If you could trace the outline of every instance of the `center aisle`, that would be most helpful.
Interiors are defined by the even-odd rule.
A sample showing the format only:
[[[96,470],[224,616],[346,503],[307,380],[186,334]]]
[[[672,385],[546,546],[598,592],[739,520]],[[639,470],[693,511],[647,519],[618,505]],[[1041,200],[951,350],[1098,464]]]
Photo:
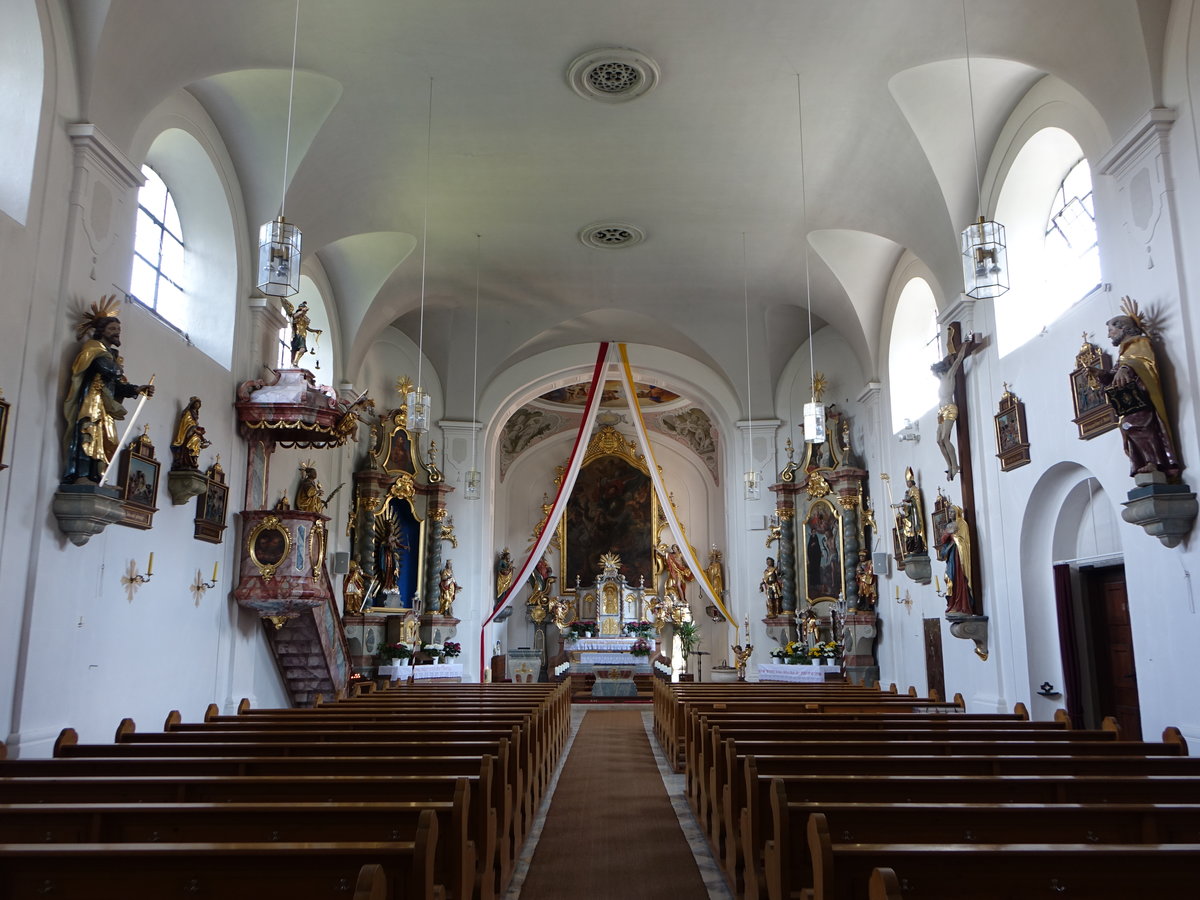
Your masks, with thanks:
[[[662,781],[639,710],[592,710],[585,715],[560,775],[532,860],[520,891],[521,900],[591,900],[628,900],[670,898],[674,900],[708,900],[709,896]]]

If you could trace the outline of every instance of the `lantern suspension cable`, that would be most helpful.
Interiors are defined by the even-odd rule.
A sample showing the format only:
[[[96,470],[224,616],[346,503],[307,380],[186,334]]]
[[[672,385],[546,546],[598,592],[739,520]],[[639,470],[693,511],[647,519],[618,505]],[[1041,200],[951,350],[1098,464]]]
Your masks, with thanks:
[[[408,393],[406,400],[408,430],[418,434],[428,431],[431,411],[431,403],[429,395],[423,388],[423,342],[427,264],[428,222],[430,193],[431,143],[433,95],[433,78],[430,76],[427,121],[427,140],[425,170],[425,185],[422,230],[422,244],[418,341],[418,364],[416,385]]]
[[[753,423],[753,406],[751,380],[750,345],[750,321],[748,291],[746,235],[742,232],[742,263],[745,335],[747,398],[748,424],[747,432],[748,444],[748,463],[744,476],[745,500],[757,500],[759,496],[758,474],[754,464]]]
[[[824,387],[824,377],[819,377],[815,370],[815,350],[813,338],[811,281],[810,274],[810,252],[808,236],[806,166],[804,147],[802,97],[800,77],[797,72],[797,98],[802,220],[804,232],[804,261],[807,320],[810,361],[811,400],[803,406],[804,426],[804,439],[807,443],[820,444],[826,440],[826,421],[824,404],[820,402]]]
[[[301,255],[301,232],[296,226],[286,221],[284,216],[289,174],[289,160],[297,53],[300,0],[296,0],[296,4],[283,161],[281,200],[278,217],[262,226],[259,239],[257,289],[265,295],[285,298],[298,293]]]
[[[478,427],[477,422],[478,351],[479,341],[480,279],[481,235],[476,233],[477,244],[476,261],[475,308],[474,327],[472,405],[472,428],[471,467],[467,474],[464,495],[466,499],[479,500],[481,495],[481,474],[477,466],[476,452]]]
[[[966,0],[962,0],[961,5],[974,167],[976,180],[977,219],[962,232],[961,249],[963,257],[964,293],[973,299],[993,299],[1002,295],[1009,289],[1007,255],[1004,226],[987,219],[984,210],[976,121]]]

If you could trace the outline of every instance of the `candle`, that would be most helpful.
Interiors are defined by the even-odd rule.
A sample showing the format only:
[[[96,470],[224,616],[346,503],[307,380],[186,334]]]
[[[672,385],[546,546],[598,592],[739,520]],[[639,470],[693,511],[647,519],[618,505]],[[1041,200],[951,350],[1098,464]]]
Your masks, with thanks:
[[[148,565],[146,574],[148,576],[153,574],[153,567],[154,553],[150,552],[148,561]]]
[[[215,582],[217,581],[218,567],[218,562],[214,562],[214,567],[211,581]]]
[[[935,592],[941,592],[941,586],[939,578],[936,574],[934,580]]]
[[[896,593],[896,599],[899,600],[900,598],[900,588],[898,584],[895,589]]]

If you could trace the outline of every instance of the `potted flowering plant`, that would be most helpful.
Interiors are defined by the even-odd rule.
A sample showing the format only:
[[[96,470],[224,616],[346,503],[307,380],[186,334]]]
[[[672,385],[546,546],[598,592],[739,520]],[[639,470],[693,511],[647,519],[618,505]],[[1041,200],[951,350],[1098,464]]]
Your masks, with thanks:
[[[449,659],[457,657],[461,654],[461,644],[457,642],[445,641],[443,644],[443,654],[445,658]]]
[[[579,620],[569,625],[568,629],[571,639],[576,640],[587,637],[592,637],[596,636],[598,629],[598,624],[593,620]]]
[[[643,621],[632,621],[625,624],[624,629],[627,635],[644,638],[648,638],[653,630],[654,626],[651,622],[642,620]]]
[[[426,653],[432,656],[434,663],[440,663],[444,652],[444,645],[441,643],[424,643],[421,649]]]
[[[375,654],[378,664],[383,665],[394,665],[399,664],[394,661],[401,661],[409,659],[412,655],[412,651],[408,645],[398,642],[393,643],[386,643],[379,645]]]
[[[807,654],[810,662],[818,661],[818,664],[825,665],[824,660],[831,660],[841,655],[841,647],[836,641],[829,641],[829,642],[819,643],[808,649]]]
[[[805,663],[808,661],[805,655],[803,645],[798,641],[791,641],[786,644],[771,650],[769,655],[783,663],[790,664]]]
[[[642,657],[646,657],[650,655],[651,651],[651,647],[649,641],[643,637],[639,637],[631,647],[630,651],[633,656]]]

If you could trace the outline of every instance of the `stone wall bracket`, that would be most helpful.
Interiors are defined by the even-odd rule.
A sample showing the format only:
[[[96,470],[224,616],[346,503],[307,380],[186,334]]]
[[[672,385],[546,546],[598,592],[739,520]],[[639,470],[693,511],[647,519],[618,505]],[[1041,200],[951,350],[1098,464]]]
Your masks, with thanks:
[[[973,641],[975,645],[975,653],[982,660],[988,660],[988,616],[970,616],[947,614],[946,618],[949,623],[949,629],[952,636],[959,638]]]
[[[1150,536],[1155,537],[1166,547],[1171,548],[1178,546],[1186,535],[1192,530],[1198,511],[1197,497],[1187,484],[1168,484],[1162,473],[1155,472],[1135,475],[1136,487],[1127,493],[1127,499],[1123,504],[1122,519],[1128,523],[1141,526]]]

